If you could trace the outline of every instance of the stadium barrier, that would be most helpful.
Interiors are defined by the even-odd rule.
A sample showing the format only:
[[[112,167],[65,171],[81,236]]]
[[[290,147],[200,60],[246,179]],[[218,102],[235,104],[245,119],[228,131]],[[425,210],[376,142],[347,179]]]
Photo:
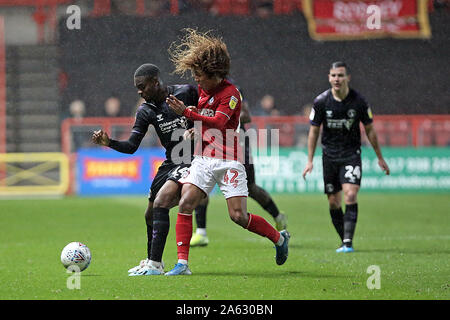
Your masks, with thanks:
[[[384,176],[379,169],[374,152],[370,147],[366,137],[362,133],[363,155],[363,186],[365,190],[380,191],[450,191],[450,115],[377,115],[374,123],[380,144],[383,148],[383,153],[392,171],[391,176]],[[94,130],[103,129],[114,139],[127,139],[135,118],[87,118],[80,120],[68,118],[63,121],[61,129],[62,149],[70,160],[70,179],[71,183],[68,193],[95,194],[129,194],[147,192],[152,179],[152,172],[158,168],[148,155],[142,155],[138,152],[149,153],[159,152],[163,157],[162,149],[154,129],[150,128],[142,143],[139,151],[133,156],[120,154],[105,147],[99,148],[91,143],[91,135]],[[277,158],[270,155],[269,141],[259,140],[257,150],[253,150],[257,182],[270,192],[281,193],[321,192],[323,188],[321,165],[321,148],[318,147],[315,158],[315,169],[305,182],[300,176],[306,162],[307,152],[307,136],[309,128],[309,118],[302,116],[252,117],[252,122],[247,128],[279,130],[279,154]],[[139,176],[130,176],[130,172],[141,172]]]
[[[0,153],[0,196],[47,195],[63,195],[67,192],[69,185],[69,161],[67,156],[62,153]]]

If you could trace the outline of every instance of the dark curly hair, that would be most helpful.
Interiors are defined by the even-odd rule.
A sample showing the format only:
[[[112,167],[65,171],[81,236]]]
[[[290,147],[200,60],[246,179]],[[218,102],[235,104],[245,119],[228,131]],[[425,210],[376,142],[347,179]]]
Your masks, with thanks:
[[[175,66],[174,72],[183,76],[189,70],[193,72],[200,71],[204,73],[210,78],[217,76],[221,78],[225,78],[228,75],[230,67],[230,57],[226,45],[221,38],[214,37],[209,35],[209,32],[201,33],[193,29],[183,29],[186,33],[179,43],[173,42],[169,48],[170,57]]]

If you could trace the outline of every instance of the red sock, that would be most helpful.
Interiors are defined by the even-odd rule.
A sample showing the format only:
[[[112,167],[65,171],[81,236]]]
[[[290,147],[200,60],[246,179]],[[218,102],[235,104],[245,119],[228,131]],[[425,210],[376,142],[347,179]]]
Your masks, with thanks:
[[[192,235],[192,214],[186,214],[178,213],[177,217],[176,226],[176,235],[177,249],[178,259],[188,260],[190,244],[190,242]]]
[[[247,226],[248,230],[257,234],[261,236],[266,237],[276,244],[278,241],[280,237],[280,233],[270,224],[263,218],[257,215],[251,214],[249,212],[249,222]]]

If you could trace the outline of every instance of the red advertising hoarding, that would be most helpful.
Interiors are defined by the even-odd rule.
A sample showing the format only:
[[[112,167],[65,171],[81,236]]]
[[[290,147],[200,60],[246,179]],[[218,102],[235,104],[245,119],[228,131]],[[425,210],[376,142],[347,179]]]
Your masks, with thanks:
[[[308,27],[311,38],[318,40],[355,40],[392,37],[395,38],[431,38],[431,33],[428,16],[428,0],[303,0],[303,5],[304,13],[308,23]]]

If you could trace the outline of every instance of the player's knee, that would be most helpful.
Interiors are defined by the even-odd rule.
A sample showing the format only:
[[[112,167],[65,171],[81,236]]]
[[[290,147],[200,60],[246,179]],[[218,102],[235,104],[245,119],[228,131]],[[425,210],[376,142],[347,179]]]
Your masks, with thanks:
[[[346,190],[344,195],[346,204],[347,203],[355,203],[357,200],[357,193],[359,193],[355,190]]]
[[[184,213],[192,213],[196,206],[196,202],[195,199],[192,199],[188,197],[182,197],[179,202],[179,212]]]
[[[245,228],[246,227],[248,223],[248,219],[247,214],[242,211],[242,209],[232,209],[234,210],[230,210],[229,213],[231,220],[237,224]]]
[[[173,195],[169,194],[165,193],[167,194],[158,194],[154,202],[154,205],[152,205],[156,208],[170,208],[171,203],[173,198]]]

